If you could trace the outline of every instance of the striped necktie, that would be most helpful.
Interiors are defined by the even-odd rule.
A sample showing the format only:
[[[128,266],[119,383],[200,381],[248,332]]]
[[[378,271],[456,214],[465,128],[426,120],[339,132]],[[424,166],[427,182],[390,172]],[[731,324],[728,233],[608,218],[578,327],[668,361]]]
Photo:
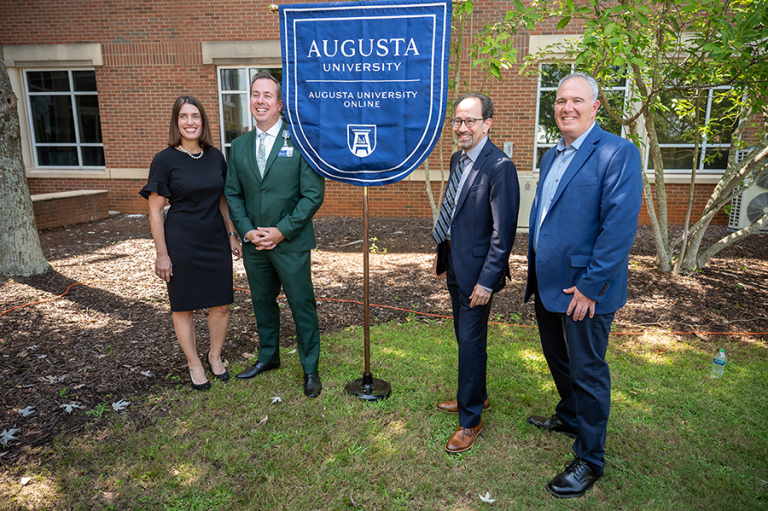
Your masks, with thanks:
[[[449,184],[446,190],[437,223],[432,234],[438,244],[450,239],[449,234],[449,230],[455,205],[456,193],[464,170],[470,158],[465,154],[463,154],[457,165],[455,170],[451,177]]]
[[[262,178],[264,177],[266,161],[265,143],[265,139],[267,135],[266,131],[258,134],[259,140],[257,155],[257,162],[259,169],[260,175]]]

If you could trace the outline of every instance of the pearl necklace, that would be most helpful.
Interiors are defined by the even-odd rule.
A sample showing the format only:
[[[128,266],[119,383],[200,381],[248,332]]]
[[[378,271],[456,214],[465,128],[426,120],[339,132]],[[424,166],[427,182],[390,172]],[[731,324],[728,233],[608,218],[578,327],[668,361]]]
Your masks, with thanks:
[[[201,158],[204,153],[205,152],[201,150],[200,154],[196,156],[191,153],[185,149],[180,145],[179,144],[178,148],[180,151],[187,154],[192,158],[196,160]]]

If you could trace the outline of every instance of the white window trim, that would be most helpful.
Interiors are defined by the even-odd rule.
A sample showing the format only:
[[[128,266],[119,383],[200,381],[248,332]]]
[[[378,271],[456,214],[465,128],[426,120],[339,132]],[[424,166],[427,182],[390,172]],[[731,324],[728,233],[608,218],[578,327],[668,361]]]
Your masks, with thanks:
[[[282,69],[281,65],[266,65],[252,64],[250,65],[233,65],[217,66],[216,72],[217,82],[217,90],[219,114],[220,140],[223,154],[228,156],[228,150],[231,146],[231,143],[225,143],[225,136],[224,110],[223,97],[224,94],[245,94],[245,106],[248,111],[249,115],[247,115],[248,123],[248,133],[255,127],[255,120],[250,112],[250,89],[238,90],[222,90],[222,70],[231,69],[244,69],[247,74],[247,86],[249,87],[251,78],[254,74],[254,70],[273,69]]]
[[[80,67],[68,68],[53,67],[49,68],[22,69],[22,76],[30,134],[30,145],[35,169],[56,171],[81,170],[105,170],[106,166],[91,166],[82,164],[82,153],[80,149],[84,147],[99,147],[104,148],[104,143],[93,143],[79,142],[80,138],[79,117],[80,113],[77,108],[75,98],[79,96],[98,96],[98,89],[94,91],[75,91],[72,73],[78,71],[95,71],[94,67]],[[72,143],[40,143],[35,139],[34,124],[31,101],[33,96],[66,96],[70,98],[72,110],[74,117],[74,127],[75,137],[78,142]],[[29,90],[27,76],[29,72],[47,72],[49,71],[66,71],[68,76],[70,91],[66,92],[33,92]],[[77,149],[79,165],[74,166],[54,165],[41,165],[38,160],[38,147],[73,147]]]
[[[724,173],[726,169],[704,169],[706,153],[707,149],[723,148],[727,151],[731,144],[709,144],[706,135],[700,143],[699,152],[697,174],[697,182],[702,175],[718,176],[718,181],[720,176]],[[717,87],[708,90],[707,103],[705,110],[705,121],[710,118],[714,92],[720,90],[728,90],[729,87],[724,86],[722,87]],[[672,175],[688,176],[688,182],[690,182],[691,169],[675,169],[665,168],[664,171],[665,176]],[[673,144],[659,144],[659,148],[686,148],[693,149],[696,145],[692,143],[675,143]],[[649,150],[646,145],[646,171],[650,176],[654,173],[653,169],[649,167],[651,164]],[[644,130],[644,136],[647,141],[647,134]]]

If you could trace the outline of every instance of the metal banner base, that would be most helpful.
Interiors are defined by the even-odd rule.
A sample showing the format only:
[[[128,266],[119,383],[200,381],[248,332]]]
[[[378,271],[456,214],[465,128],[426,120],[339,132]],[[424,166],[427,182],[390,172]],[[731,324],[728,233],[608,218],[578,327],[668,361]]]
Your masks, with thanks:
[[[364,187],[363,200],[363,262],[364,298],[363,302],[364,316],[364,369],[363,378],[355,380],[347,384],[346,391],[364,401],[374,402],[380,399],[386,399],[392,393],[390,384],[382,380],[373,378],[371,371],[370,356],[370,314],[369,291],[369,253],[368,249],[369,233],[368,218],[369,220],[368,187]]]
[[[389,397],[391,393],[391,387],[389,383],[380,379],[373,378],[372,374],[364,374],[363,378],[355,380],[347,384],[346,389],[347,392],[362,400],[373,402],[381,399],[385,399]]]

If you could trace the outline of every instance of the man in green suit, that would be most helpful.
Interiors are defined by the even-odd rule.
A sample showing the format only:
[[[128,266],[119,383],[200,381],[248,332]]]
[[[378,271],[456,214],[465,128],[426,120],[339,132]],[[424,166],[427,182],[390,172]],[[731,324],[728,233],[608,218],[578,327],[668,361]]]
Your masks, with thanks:
[[[230,216],[243,242],[243,259],[249,282],[260,344],[257,364],[235,376],[240,379],[249,379],[263,372],[280,368],[279,347],[280,311],[276,300],[282,286],[291,308],[296,327],[298,350],[304,373],[304,394],[312,398],[317,397],[323,388],[318,373],[319,349],[319,327],[311,273],[311,250],[316,247],[312,218],[323,203],[325,179],[312,170],[290,138],[289,131],[280,118],[282,103],[280,84],[269,73],[258,73],[251,79],[250,110],[257,123],[256,129],[234,140],[230,150],[225,190]]]

